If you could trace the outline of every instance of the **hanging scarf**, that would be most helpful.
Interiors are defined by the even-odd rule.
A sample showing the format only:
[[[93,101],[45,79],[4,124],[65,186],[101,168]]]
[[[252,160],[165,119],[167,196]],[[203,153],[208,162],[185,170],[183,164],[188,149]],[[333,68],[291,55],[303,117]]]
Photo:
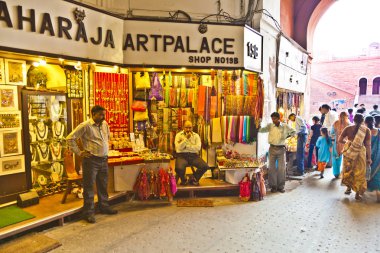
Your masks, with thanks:
[[[193,102],[194,90],[192,89],[188,89],[187,105],[188,106],[192,107]]]
[[[200,87],[199,85],[198,96],[198,114],[204,118],[205,116],[206,97],[207,87],[202,85]]]
[[[180,89],[180,103],[179,107],[186,107],[187,105],[187,100],[188,102],[187,95],[187,91],[185,87],[184,89]]]
[[[149,94],[149,100],[153,100],[162,101],[163,99],[162,90],[162,86],[161,84],[157,73],[154,73],[153,75],[151,87]]]
[[[250,123],[249,126],[249,142],[251,143],[255,141],[256,139],[257,133],[255,121],[255,117],[251,116],[249,118]]]
[[[222,135],[221,122],[221,118],[213,118],[211,123],[212,127],[212,143],[222,143]]]
[[[239,119],[239,143],[243,143],[243,137],[244,121],[244,116],[240,116]]]
[[[247,118],[249,117],[245,116],[244,116],[243,131],[243,135],[242,142],[244,143],[248,143],[247,138]]]
[[[226,136],[227,138],[228,126],[228,116],[222,116],[222,134],[223,142],[226,143],[227,143],[227,140]]]
[[[249,116],[247,116],[247,125],[246,129],[247,133],[246,136],[246,142],[249,143],[250,143],[250,137],[251,139],[250,133],[251,135],[250,131],[251,121],[251,117]]]
[[[231,141],[231,135],[233,123],[233,116],[228,116],[228,130],[227,139],[227,143],[230,143]]]
[[[169,133],[170,129],[169,131],[169,124],[170,112],[170,108],[163,108],[163,132],[165,133]]]
[[[243,94],[244,96],[248,96],[249,92],[248,79],[246,74],[244,74],[243,77]]]

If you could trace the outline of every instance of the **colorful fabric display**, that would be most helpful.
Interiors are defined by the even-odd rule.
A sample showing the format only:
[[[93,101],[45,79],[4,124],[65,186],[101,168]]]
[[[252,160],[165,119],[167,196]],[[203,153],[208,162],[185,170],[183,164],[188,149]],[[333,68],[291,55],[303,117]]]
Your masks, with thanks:
[[[249,117],[245,116],[244,117],[243,130],[243,134],[242,143],[248,143],[247,138],[247,118]]]
[[[238,105],[237,96],[233,95],[234,96],[230,96],[232,97],[231,106],[231,115],[238,115]]]
[[[190,88],[192,89],[188,89],[187,103],[187,107],[188,106],[192,107],[193,102],[194,90],[195,89]]]
[[[244,122],[244,116],[239,116],[239,143],[243,143],[243,138]]]
[[[185,88],[181,88],[180,91],[180,104],[179,106],[183,108],[187,106],[187,89]]]
[[[177,88],[170,88],[170,95],[169,106],[172,107],[177,107]]]
[[[248,80],[247,75],[243,75],[243,94],[244,96],[248,96],[249,92]]]
[[[163,108],[163,133],[169,133],[170,129],[169,131],[169,124],[170,112],[170,108]]]
[[[134,74],[135,84],[135,89],[137,90],[141,90],[150,89],[151,87],[151,83],[150,79],[149,74],[148,72],[138,72]]]
[[[219,94],[222,94],[223,92],[223,71],[221,70],[217,70],[217,89]]]
[[[206,107],[205,109],[206,103],[206,97],[207,87],[202,85],[200,87],[199,85],[198,96],[198,114],[204,118],[205,118],[205,113]]]
[[[225,98],[226,101],[225,105],[226,103],[226,107],[225,109],[226,115],[232,115],[232,105],[233,107],[232,103],[233,97],[232,95],[227,95]]]
[[[199,84],[199,76],[196,74],[192,74],[190,82],[190,86],[194,88],[198,86]]]
[[[235,90],[235,94],[238,96],[242,95],[241,79],[242,78],[238,78],[235,83],[235,88],[236,86]]]
[[[213,118],[211,122],[212,130],[212,143],[222,143],[222,133],[221,122],[221,118]]]
[[[217,115],[217,109],[218,105],[217,100],[217,96],[211,96],[210,99],[210,116],[211,118],[215,118]]]
[[[237,117],[235,116],[231,116],[232,120],[231,121],[230,136],[230,141],[232,142],[236,142],[236,131]]]
[[[147,110],[143,112],[139,111],[135,111],[134,114],[134,121],[144,121],[148,120],[148,112]]]
[[[163,91],[162,86],[161,84],[157,73],[154,73],[153,76],[152,80],[152,84],[149,95],[149,100],[153,100],[162,101],[163,99]]]
[[[244,115],[244,96],[236,96],[236,108],[237,106],[236,111],[236,115],[240,116]]]
[[[179,129],[178,114],[179,108],[170,108],[170,119],[171,125],[169,126],[171,131],[177,131]]]

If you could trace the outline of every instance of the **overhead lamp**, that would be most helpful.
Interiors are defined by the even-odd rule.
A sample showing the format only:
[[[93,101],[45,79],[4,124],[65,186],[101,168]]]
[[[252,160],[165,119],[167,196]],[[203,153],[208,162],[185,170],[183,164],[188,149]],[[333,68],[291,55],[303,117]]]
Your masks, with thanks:
[[[46,62],[45,58],[39,60],[39,65],[42,66],[46,66],[47,63]]]
[[[31,64],[35,67],[39,67],[40,65],[40,63],[38,62],[34,62]]]
[[[82,66],[80,61],[78,61],[74,66],[75,69],[78,70],[82,70]]]
[[[186,68],[184,67],[182,67],[181,70],[186,70]]]

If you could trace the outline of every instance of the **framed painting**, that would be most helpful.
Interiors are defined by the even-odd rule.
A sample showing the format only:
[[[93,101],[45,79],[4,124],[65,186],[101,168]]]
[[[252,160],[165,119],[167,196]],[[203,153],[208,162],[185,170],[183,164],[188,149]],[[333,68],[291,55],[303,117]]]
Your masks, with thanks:
[[[12,174],[25,172],[25,159],[23,155],[18,155],[20,156],[12,156],[4,158],[0,158],[0,176]]]
[[[16,130],[13,128],[17,128],[21,129],[21,113],[20,111],[17,111],[13,112],[0,112],[0,131],[7,130]]]
[[[5,85],[0,85],[0,111],[13,111],[18,110],[18,99],[17,86]]]
[[[6,131],[0,132],[0,156],[2,157],[22,154],[21,130],[14,130],[12,131]]]
[[[9,59],[5,59],[5,83],[7,84],[20,85],[26,85],[27,81],[26,74],[26,61]]]
[[[2,58],[0,58],[0,84],[4,84],[5,82],[5,74],[4,59]]]

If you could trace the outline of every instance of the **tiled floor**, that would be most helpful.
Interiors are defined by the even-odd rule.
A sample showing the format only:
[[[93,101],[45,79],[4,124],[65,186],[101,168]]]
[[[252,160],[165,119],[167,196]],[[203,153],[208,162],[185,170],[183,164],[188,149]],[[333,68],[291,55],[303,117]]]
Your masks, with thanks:
[[[73,223],[47,231],[44,234],[61,242],[62,246],[52,252],[64,252],[166,252],[275,252],[380,252],[380,204],[376,203],[376,198],[374,194],[368,193],[363,202],[356,202],[353,195],[347,197],[339,180],[333,180],[331,175],[321,180],[316,174],[303,180],[300,186],[283,194],[279,193],[268,195],[264,201],[258,202],[241,203],[235,198],[214,198],[216,207],[200,208],[182,208],[165,204],[157,208],[137,202],[120,204],[116,207],[119,211],[119,215],[113,216],[98,215],[96,224],[90,225],[81,221]],[[332,174],[329,169],[326,174]],[[146,206],[142,211],[141,206]]]

